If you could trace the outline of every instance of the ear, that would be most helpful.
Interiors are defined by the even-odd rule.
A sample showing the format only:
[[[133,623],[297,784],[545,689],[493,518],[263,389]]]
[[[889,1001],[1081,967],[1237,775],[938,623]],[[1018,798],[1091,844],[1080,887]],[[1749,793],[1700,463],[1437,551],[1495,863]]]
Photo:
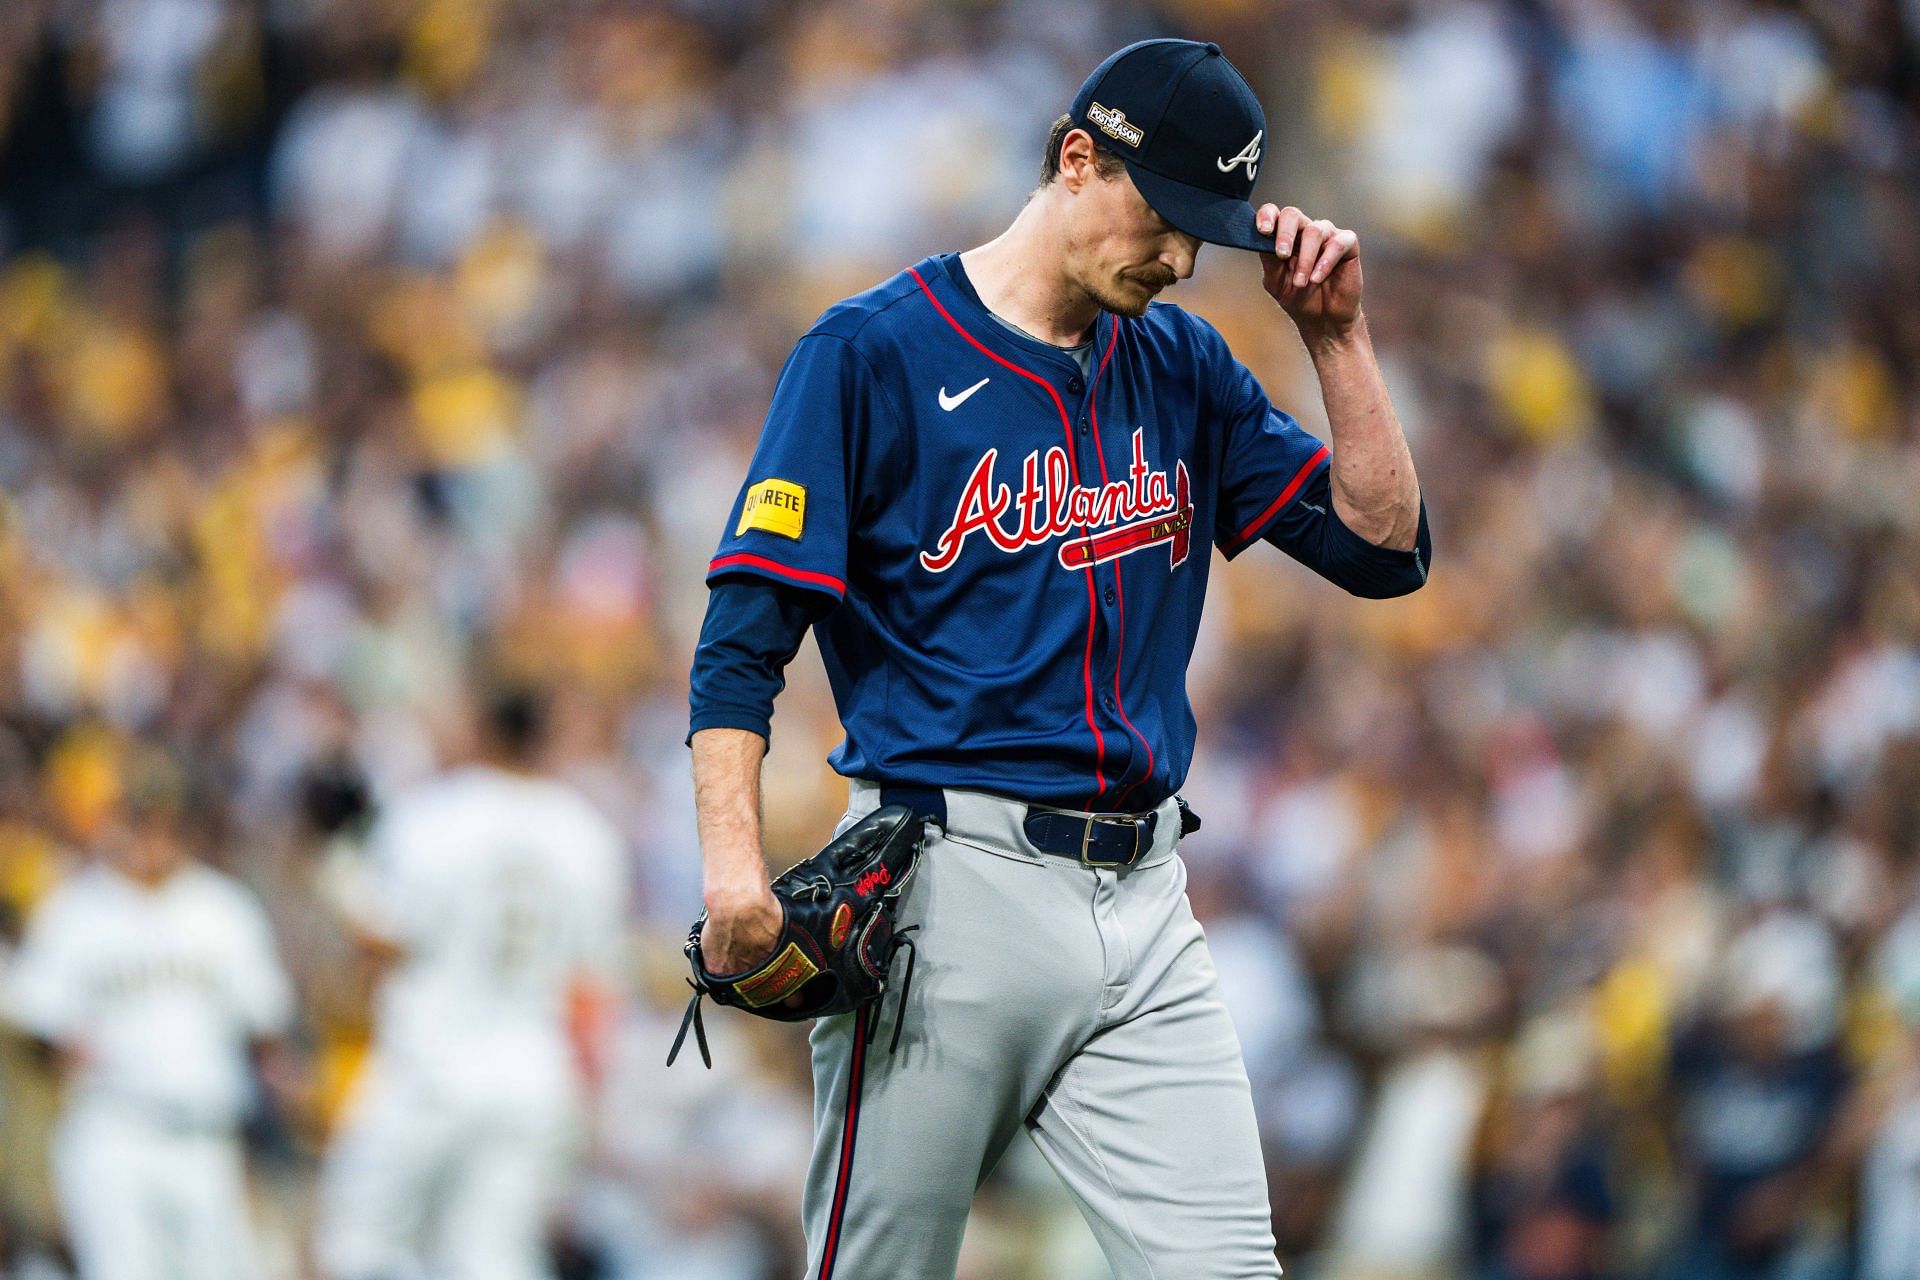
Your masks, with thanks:
[[[1094,143],[1087,130],[1075,128],[1069,131],[1062,140],[1059,161],[1060,178],[1067,190],[1076,194],[1090,182],[1098,178]]]

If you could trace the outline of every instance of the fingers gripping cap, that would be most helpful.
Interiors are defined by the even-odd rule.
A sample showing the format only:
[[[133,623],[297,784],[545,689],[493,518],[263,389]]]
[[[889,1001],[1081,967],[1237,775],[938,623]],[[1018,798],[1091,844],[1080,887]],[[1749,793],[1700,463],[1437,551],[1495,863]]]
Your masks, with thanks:
[[[1259,234],[1250,198],[1265,145],[1265,115],[1251,87],[1215,44],[1170,39],[1137,42],[1109,56],[1082,85],[1070,109],[1072,121],[1122,158],[1135,184],[1151,207],[1172,225],[1207,242],[1253,250],[1271,249],[1271,237]]]

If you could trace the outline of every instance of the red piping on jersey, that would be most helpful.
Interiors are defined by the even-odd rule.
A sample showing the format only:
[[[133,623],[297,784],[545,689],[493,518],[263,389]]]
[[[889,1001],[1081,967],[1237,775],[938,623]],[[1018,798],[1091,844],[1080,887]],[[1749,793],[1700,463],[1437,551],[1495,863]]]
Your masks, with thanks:
[[[1121,690],[1121,669],[1124,658],[1124,626],[1125,616],[1124,587],[1121,564],[1116,558],[1114,565],[1118,610],[1117,643],[1113,677],[1114,693],[1119,716],[1127,727],[1141,743],[1147,754],[1146,770],[1141,776],[1122,790],[1113,803],[1117,809],[1127,796],[1154,773],[1154,756],[1151,745],[1127,715]],[[1121,323],[1116,315],[1108,344],[1097,369],[1089,392],[1088,407],[1103,485],[1109,483],[1095,405],[1097,386],[1117,343]],[[1097,806],[1100,797],[1096,795],[1090,807]]]
[[[855,1146],[864,1068],[868,1018],[862,1009],[853,1015],[855,1028],[847,1088],[848,1092],[836,1186],[823,1247],[818,1280],[831,1280],[840,1233],[844,1218]]]
[[[1255,533],[1294,496],[1315,467],[1330,454],[1330,449],[1323,444],[1320,449],[1306,462],[1269,506],[1239,531],[1236,537],[1236,545],[1244,544],[1251,541]]]
[[[934,308],[963,339],[980,353],[1006,369],[1043,387],[1051,397],[1062,422],[1071,477],[1075,488],[1079,487],[1076,456],[1072,438],[1071,420],[1058,393],[1049,381],[991,351],[962,326],[941,303],[916,268],[908,267],[909,272]],[[1089,605],[1086,645],[1083,657],[1083,675],[1085,719],[1096,741],[1096,796],[1106,790],[1104,775],[1104,738],[1095,720],[1091,660],[1097,605],[1092,566],[1090,562],[1085,568]]]
[[[708,575],[730,567],[755,567],[804,584],[826,587],[843,596],[846,589],[843,580],[824,573],[793,568],[764,557],[749,553],[736,553],[714,559],[708,569]]]

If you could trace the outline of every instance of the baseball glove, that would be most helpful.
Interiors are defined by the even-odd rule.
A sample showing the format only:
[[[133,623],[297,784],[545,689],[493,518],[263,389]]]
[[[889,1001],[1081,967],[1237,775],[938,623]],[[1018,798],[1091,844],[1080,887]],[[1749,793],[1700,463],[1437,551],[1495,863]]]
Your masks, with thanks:
[[[672,1066],[692,1026],[704,1063],[712,1065],[700,1011],[705,997],[777,1021],[798,1021],[858,1010],[872,1002],[875,1031],[895,952],[908,951],[901,1003],[903,1011],[916,953],[907,930],[895,930],[898,903],[916,868],[926,837],[925,821],[905,805],[885,805],[858,821],[816,854],[775,878],[771,887],[783,910],[784,924],[770,956],[754,968],[737,974],[713,974],[704,964],[700,942],[705,912],[694,923],[684,948],[691,965],[693,995],[666,1062]],[[900,1030],[897,1016],[892,1043],[897,1048]]]

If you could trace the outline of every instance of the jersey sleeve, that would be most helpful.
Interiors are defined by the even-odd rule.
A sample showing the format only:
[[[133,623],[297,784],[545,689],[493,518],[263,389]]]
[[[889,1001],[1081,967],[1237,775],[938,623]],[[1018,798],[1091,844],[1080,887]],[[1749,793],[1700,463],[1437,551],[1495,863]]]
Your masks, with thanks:
[[[708,582],[727,574],[754,574],[825,594],[836,601],[845,595],[850,533],[858,503],[855,481],[864,447],[885,410],[867,362],[845,338],[814,332],[800,339],[780,374],[746,481],[731,508],[719,548],[709,568]]]
[[[431,927],[426,904],[431,900],[420,843],[426,835],[414,801],[402,797],[369,831],[363,868],[365,883],[352,924],[371,936],[402,948],[414,945]]]
[[[251,1038],[263,1039],[285,1035],[292,1025],[295,1003],[292,984],[282,964],[269,918],[257,900],[243,890],[237,894],[235,953],[232,958],[232,994],[239,1021]]]
[[[70,1036],[84,1021],[88,988],[79,961],[76,933],[82,924],[57,895],[31,917],[24,939],[5,972],[3,1007],[6,1019],[36,1038],[57,1042]]]
[[[1199,321],[1204,337],[1203,350],[1215,413],[1214,429],[1223,433],[1219,492],[1213,536],[1216,544],[1229,560],[1261,538],[1298,497],[1311,479],[1330,464],[1330,448],[1303,429],[1291,416],[1273,406],[1256,378],[1231,352],[1215,329]]]

